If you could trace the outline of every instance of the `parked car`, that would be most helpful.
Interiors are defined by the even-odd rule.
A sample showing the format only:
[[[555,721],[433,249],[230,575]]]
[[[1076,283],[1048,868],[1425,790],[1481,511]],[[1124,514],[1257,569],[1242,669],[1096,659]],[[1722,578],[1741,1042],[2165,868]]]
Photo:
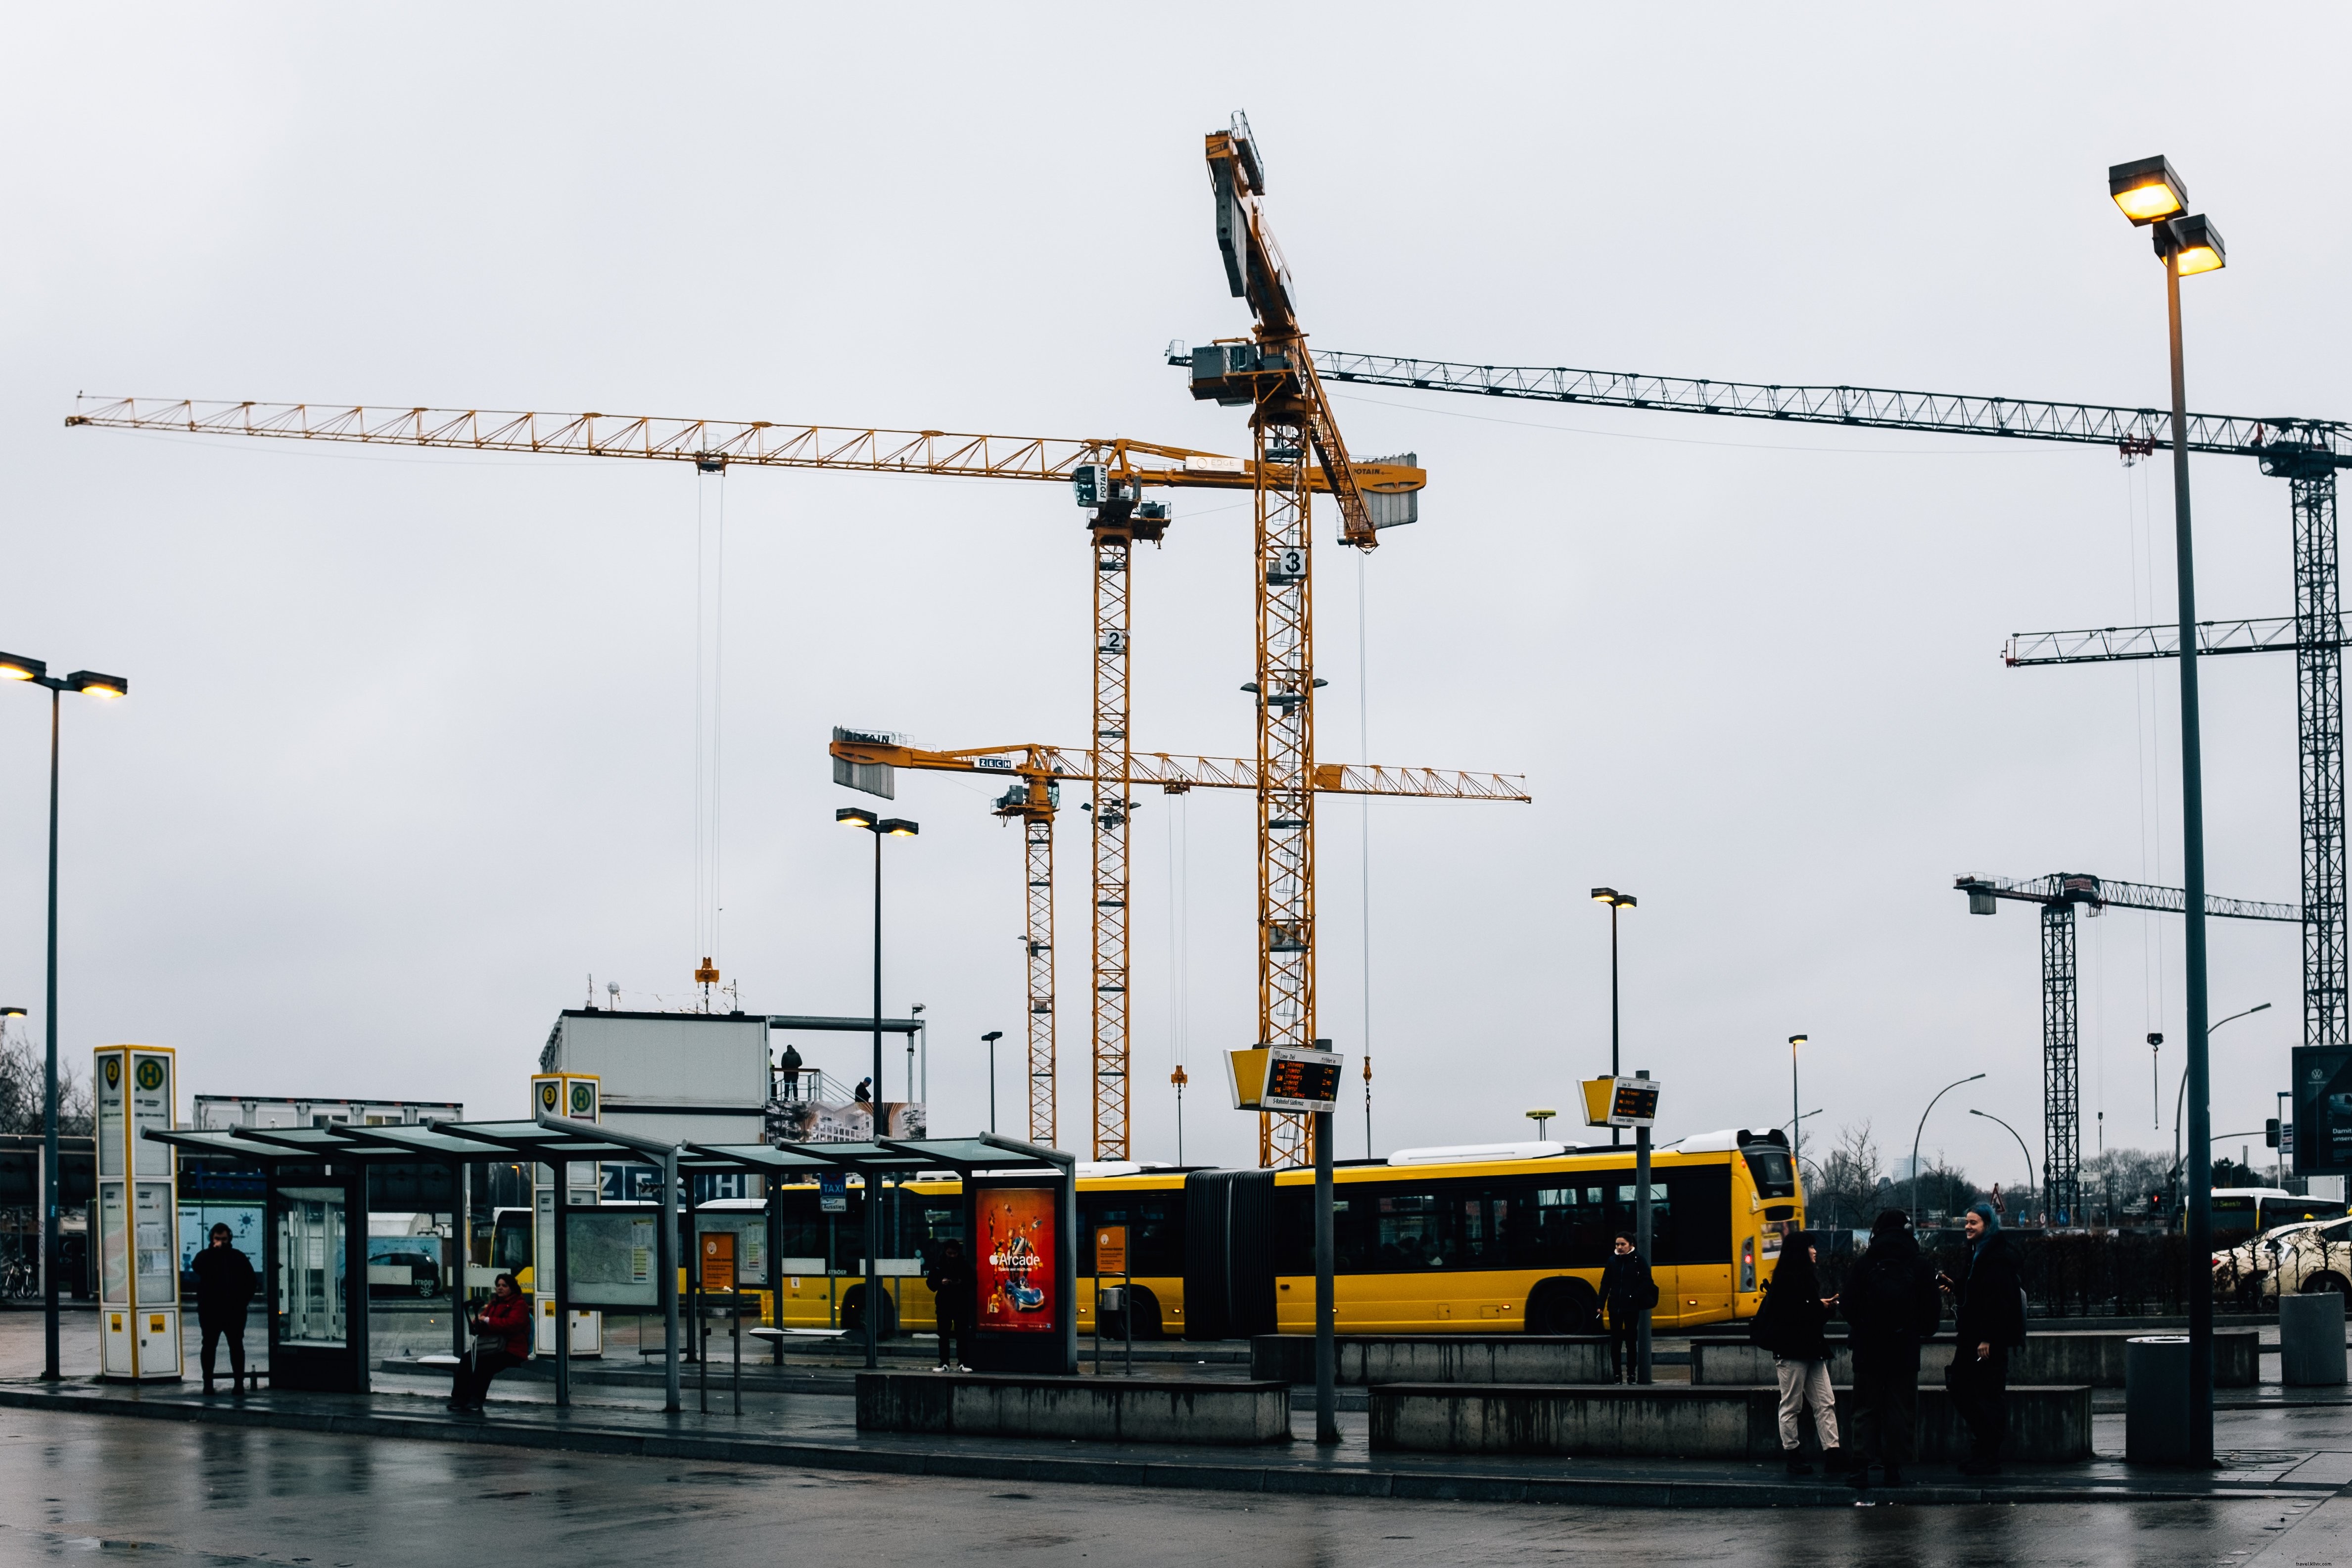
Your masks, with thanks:
[[[2212,1254],[2217,1289],[2250,1303],[2276,1298],[2282,1293],[2329,1291],[2352,1297],[2352,1217],[2329,1220],[2299,1222],[2264,1231],[2235,1247]]]

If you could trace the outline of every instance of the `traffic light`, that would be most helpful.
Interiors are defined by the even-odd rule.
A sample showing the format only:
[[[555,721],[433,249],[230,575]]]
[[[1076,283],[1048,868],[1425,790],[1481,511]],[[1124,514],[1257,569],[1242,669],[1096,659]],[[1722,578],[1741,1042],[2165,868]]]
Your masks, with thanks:
[[[2281,1146],[2281,1121],[2275,1117],[2265,1121],[2265,1146],[2275,1150]]]

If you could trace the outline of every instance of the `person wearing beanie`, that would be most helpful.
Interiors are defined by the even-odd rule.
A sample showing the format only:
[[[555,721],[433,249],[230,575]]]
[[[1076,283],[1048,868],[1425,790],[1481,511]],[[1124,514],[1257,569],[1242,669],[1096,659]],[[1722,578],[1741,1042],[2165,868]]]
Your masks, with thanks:
[[[1851,1272],[1840,1300],[1854,1362],[1846,1452],[1855,1487],[1868,1488],[1872,1464],[1879,1466],[1888,1487],[1906,1485],[1901,1468],[1916,1455],[1920,1348],[1939,1328],[1942,1306],[1933,1269],[1913,1236],[1907,1214],[1891,1209],[1881,1213],[1872,1226],[1870,1245]]]
[[[1969,1248],[1968,1261],[1958,1279],[1944,1275],[1941,1287],[1953,1298],[1956,1316],[1954,1357],[1946,1382],[1972,1435],[1972,1452],[1960,1467],[1965,1475],[1998,1474],[2000,1447],[2005,1433],[2005,1398],[2009,1352],[2024,1344],[2026,1332],[2024,1296],[2019,1267],[1990,1205],[1980,1201],[1969,1206],[1963,1220]]]

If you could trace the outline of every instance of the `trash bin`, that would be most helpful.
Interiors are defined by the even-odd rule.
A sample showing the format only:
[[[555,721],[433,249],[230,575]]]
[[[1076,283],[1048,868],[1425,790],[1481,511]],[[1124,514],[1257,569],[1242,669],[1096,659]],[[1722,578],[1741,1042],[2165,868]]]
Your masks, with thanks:
[[[2283,1296],[2279,1299],[2281,1332],[2282,1382],[2288,1385],[2343,1385],[2347,1381],[2346,1316],[2344,1297],[2331,1290]]]
[[[2190,1340],[2185,1334],[2135,1337],[2126,1342],[2126,1459],[2131,1464],[2182,1464],[2189,1458]]]

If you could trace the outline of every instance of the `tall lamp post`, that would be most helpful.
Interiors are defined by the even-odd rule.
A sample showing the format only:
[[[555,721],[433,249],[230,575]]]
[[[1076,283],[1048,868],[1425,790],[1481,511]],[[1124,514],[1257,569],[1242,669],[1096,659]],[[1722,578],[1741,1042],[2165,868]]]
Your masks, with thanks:
[[[1611,1071],[1612,1078],[1620,1075],[1620,1021],[1618,968],[1618,915],[1621,909],[1637,907],[1638,899],[1611,888],[1601,887],[1591,889],[1591,898],[1596,901],[1607,905],[1611,912],[1611,972],[1612,1043]],[[1612,1147],[1621,1146],[1622,1129],[1612,1126]]]
[[[1003,1037],[1002,1031],[990,1031],[982,1036],[983,1042],[988,1047],[989,1071],[989,1131],[993,1134],[997,1130],[995,1043]]]
[[[1803,1115],[1799,1089],[1799,1047],[1809,1041],[1809,1035],[1799,1034],[1789,1037],[1791,1063],[1791,1139],[1792,1170],[1796,1161],[1801,1158],[1801,1126]]]
[[[1953,1089],[1967,1083],[1983,1079],[1988,1074],[1980,1072],[1946,1086],[1930,1101],[1915,1131],[1915,1142],[1911,1177],[1911,1209],[1915,1228],[1918,1219],[1920,1188],[1919,1151],[1925,1122],[1937,1102]]]
[[[46,1058],[44,1089],[41,1270],[44,1303],[44,1382],[59,1380],[58,1237],[60,1206],[59,1200],[58,1018],[57,984],[58,950],[58,809],[60,695],[70,690],[109,700],[127,696],[128,679],[83,669],[61,678],[49,676],[45,661],[0,653],[0,679],[26,682],[47,689],[52,696],[48,840],[47,988],[45,1014]]]
[[[1994,1121],[2011,1132],[2025,1157],[2028,1169],[2028,1179],[2027,1194],[2032,1194],[2034,1189],[2035,1174],[2030,1149],[2016,1130],[2003,1120],[1981,1110],[1971,1108],[1969,1114]]]
[[[850,806],[836,810],[836,823],[870,831],[874,841],[872,1090],[869,1104],[876,1141],[888,1135],[883,1121],[882,879],[882,842],[886,837],[915,837],[920,830],[915,821],[881,817],[861,807]],[[878,1271],[880,1240],[881,1177],[877,1170],[866,1173],[865,1216],[866,1283],[863,1302],[866,1368],[878,1369],[878,1340],[883,1300]]]
[[[2183,1151],[2182,1144],[2182,1119],[2188,1101],[2189,1073],[2185,1068],[2177,1091],[2175,1127],[2176,1159],[2168,1179],[2174,1184],[2173,1209],[2178,1214],[2180,1205],[2179,1185],[2182,1179]],[[2208,1037],[2228,1023],[2270,1009],[2272,1004],[2266,1002],[2226,1016],[2210,1026],[2205,1032]],[[2208,1188],[2210,1194],[2210,1152],[2209,1149]]]
[[[2156,256],[2164,263],[2169,355],[2179,657],[2181,796],[2189,1075],[2195,1091],[2189,1098],[2188,1248],[2200,1274],[2211,1243],[2206,910],[2199,694],[2195,649],[2195,597],[2179,279],[2225,266],[2223,241],[2207,216],[2189,214],[2185,184],[2162,155],[2110,166],[2110,195],[2133,226],[2151,228]],[[2201,1288],[2189,1293],[2189,1462],[2208,1466],[2212,1460],[2212,1294]]]

